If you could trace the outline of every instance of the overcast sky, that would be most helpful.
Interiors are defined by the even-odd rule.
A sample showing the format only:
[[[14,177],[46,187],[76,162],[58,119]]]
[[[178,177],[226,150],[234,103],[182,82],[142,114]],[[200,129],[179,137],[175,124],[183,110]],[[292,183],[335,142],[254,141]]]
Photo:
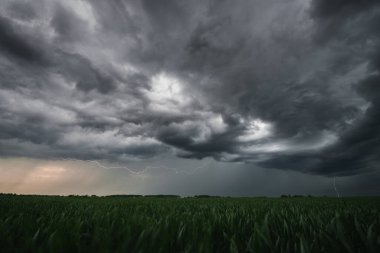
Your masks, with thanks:
[[[150,194],[207,194],[240,196],[293,194],[346,195],[380,195],[380,90],[380,2],[376,0],[211,0],[207,1],[169,0],[156,1],[152,0],[1,0],[0,8],[0,192],[58,194],[100,194],[123,193]]]

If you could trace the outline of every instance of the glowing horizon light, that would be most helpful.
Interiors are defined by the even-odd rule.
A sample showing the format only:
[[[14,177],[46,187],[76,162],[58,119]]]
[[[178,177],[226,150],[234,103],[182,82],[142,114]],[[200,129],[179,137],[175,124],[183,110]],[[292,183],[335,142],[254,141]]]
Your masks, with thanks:
[[[36,180],[42,180],[40,181],[51,180],[59,179],[63,178],[65,173],[67,173],[67,169],[61,166],[51,165],[43,165],[45,166],[40,166],[36,167],[36,170],[31,173],[30,177]]]

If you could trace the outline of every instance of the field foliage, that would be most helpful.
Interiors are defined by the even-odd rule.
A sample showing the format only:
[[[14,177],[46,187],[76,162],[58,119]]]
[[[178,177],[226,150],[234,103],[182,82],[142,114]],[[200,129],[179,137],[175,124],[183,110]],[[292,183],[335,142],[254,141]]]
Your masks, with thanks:
[[[190,198],[141,197],[125,198],[120,196],[110,197],[60,197],[0,195],[0,238],[1,252],[216,252],[375,252],[380,252],[380,198],[349,198],[345,199],[329,198]]]

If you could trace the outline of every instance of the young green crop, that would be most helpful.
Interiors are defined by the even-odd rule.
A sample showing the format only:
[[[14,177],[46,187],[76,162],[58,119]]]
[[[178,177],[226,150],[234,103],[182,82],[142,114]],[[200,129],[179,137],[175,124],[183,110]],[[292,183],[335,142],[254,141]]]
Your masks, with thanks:
[[[0,238],[1,252],[216,252],[380,252],[380,198],[353,198],[347,199],[325,198],[283,198],[279,199],[259,198],[168,198],[140,197],[132,198],[56,197],[0,195]]]

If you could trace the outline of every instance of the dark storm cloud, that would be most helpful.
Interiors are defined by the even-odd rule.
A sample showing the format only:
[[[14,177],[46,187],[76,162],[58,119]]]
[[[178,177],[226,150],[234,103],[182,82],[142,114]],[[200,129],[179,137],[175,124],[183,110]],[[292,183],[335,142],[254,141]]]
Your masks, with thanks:
[[[73,15],[71,11],[62,6],[58,5],[55,9],[51,22],[51,25],[59,36],[58,39],[65,40],[74,40],[78,38],[83,35],[83,31],[87,28],[84,27],[84,21],[79,18],[75,15]]]
[[[374,24],[379,22],[380,6],[378,1],[314,1],[314,13],[323,28],[327,30],[332,29],[337,33],[335,37],[331,34],[328,39],[345,44],[352,48],[357,47],[362,47],[370,42],[371,47],[369,51],[362,50],[362,57],[368,62],[367,70],[370,74],[352,86],[353,90],[362,98],[369,103],[368,108],[356,123],[345,129],[340,129],[340,138],[336,143],[316,153],[309,154],[285,155],[281,155],[273,159],[262,162],[261,165],[266,167],[283,168],[291,167],[300,170],[308,170],[314,173],[332,175],[349,175],[367,171],[378,170],[380,161],[380,151],[379,147],[380,135],[380,120],[379,90],[380,78],[379,74],[380,66],[379,58],[380,46],[379,33]],[[347,55],[345,61],[340,61],[338,68],[343,72],[352,67],[352,55]],[[351,22],[349,28],[346,24],[349,18],[353,19],[357,22]],[[341,110],[342,115],[350,115]],[[355,110],[351,112],[355,115]],[[361,37],[356,36],[359,33]]]
[[[379,2],[375,0],[359,1],[352,0],[344,1],[339,0],[331,1],[320,0],[318,1],[313,1],[312,16],[318,20],[319,24],[318,30],[316,38],[320,43],[333,39],[354,39],[361,40],[365,37],[370,37],[373,32],[377,33],[378,31],[377,27],[380,20],[379,19],[378,10]],[[368,19],[372,22],[367,22],[365,26],[355,27],[355,24],[362,19]],[[341,27],[350,26],[353,24],[352,30],[342,32]]]
[[[24,20],[32,20],[37,17],[37,13],[32,3],[28,2],[23,2],[20,1],[16,2],[11,2],[8,11],[9,9],[9,11],[13,17],[18,18]]]
[[[334,17],[337,15],[352,15],[363,11],[374,6],[374,5],[378,5],[378,1],[374,0],[363,0],[365,1],[357,0],[336,0],[332,1],[326,0],[313,0],[313,8],[312,12],[316,17],[325,18]]]
[[[106,74],[101,72],[101,70],[95,68],[89,60],[79,55],[62,52],[57,54],[57,64],[56,69],[62,74],[69,80],[74,82],[77,89],[83,91],[88,92],[95,89],[102,93],[107,93],[115,88],[114,79]],[[58,58],[64,58],[61,60]]]
[[[379,1],[326,1],[322,0],[262,1],[70,1],[61,2],[40,0],[38,4],[45,10],[40,11],[35,2],[27,1],[17,5],[8,0],[1,8],[0,36],[0,101],[1,155],[9,156],[67,157],[118,160],[156,156],[167,154],[199,159],[210,157],[223,161],[237,161],[258,164],[265,167],[300,171],[325,175],[340,175],[355,174],[376,169],[379,162],[379,100],[380,34],[377,28],[380,18]]]
[[[17,31],[17,29],[13,23],[8,19],[0,16],[0,49],[4,55],[8,55],[8,57],[15,57],[16,59],[32,63],[44,63],[44,57],[42,51],[35,45],[33,45],[33,42],[28,42],[23,36],[21,31]],[[33,37],[29,37],[29,41],[34,39]]]

